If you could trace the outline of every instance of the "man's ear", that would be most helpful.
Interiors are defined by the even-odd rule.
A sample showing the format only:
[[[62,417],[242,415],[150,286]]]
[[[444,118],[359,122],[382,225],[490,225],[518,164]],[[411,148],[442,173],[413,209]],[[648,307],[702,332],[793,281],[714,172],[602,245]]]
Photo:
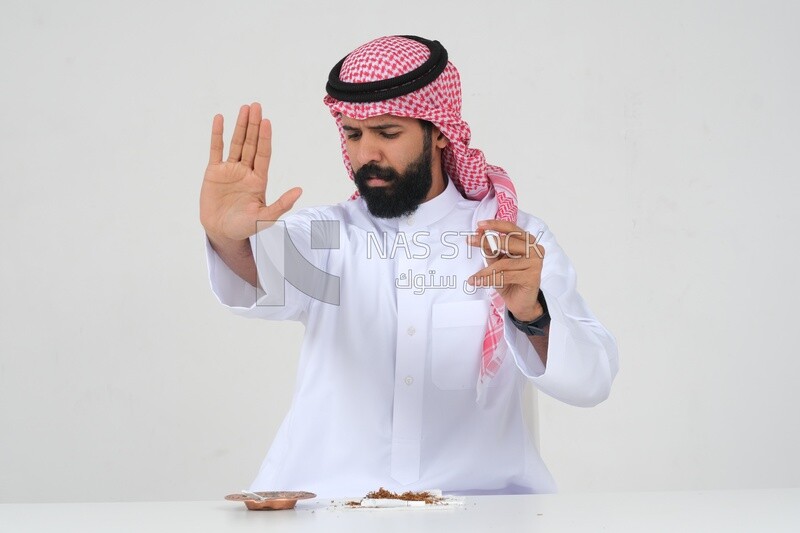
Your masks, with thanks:
[[[432,131],[433,143],[436,148],[442,149],[446,147],[449,143],[448,139],[444,135],[438,128],[434,127]]]

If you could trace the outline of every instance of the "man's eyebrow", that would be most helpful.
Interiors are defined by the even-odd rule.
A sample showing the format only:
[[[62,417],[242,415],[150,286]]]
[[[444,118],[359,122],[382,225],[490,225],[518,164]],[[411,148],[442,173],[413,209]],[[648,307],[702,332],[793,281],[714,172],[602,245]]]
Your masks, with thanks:
[[[401,124],[391,123],[387,123],[374,126],[367,126],[367,129],[372,130],[382,130],[401,127]],[[362,128],[346,125],[342,125],[342,129],[348,131],[357,131]]]

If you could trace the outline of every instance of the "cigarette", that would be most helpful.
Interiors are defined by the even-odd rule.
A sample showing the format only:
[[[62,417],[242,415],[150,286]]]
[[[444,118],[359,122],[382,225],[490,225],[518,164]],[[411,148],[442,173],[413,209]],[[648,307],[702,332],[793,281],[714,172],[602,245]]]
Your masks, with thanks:
[[[500,251],[499,246],[499,232],[492,230],[485,230],[484,234],[487,241],[490,249],[493,254],[497,254]]]

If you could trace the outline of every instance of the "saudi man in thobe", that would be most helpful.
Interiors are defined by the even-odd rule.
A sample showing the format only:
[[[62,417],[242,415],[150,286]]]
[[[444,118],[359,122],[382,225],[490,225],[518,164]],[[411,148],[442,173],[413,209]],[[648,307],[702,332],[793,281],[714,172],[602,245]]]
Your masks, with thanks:
[[[513,182],[502,168],[487,163],[482,152],[470,146],[470,128],[461,116],[461,78],[441,43],[413,36],[388,36],[368,42],[343,58],[330,72],[324,100],[340,133],[344,166],[357,191],[341,203],[289,212],[302,191],[295,187],[278,196],[267,188],[272,129],[258,102],[241,108],[225,160],[222,115],[214,117],[209,162],[201,192],[200,218],[206,232],[211,287],[223,305],[246,317],[301,321],[305,327],[292,403],[250,490],[305,490],[324,496],[357,496],[381,487],[397,492],[436,489],[455,494],[548,493],[557,487],[535,446],[523,412],[525,384],[571,405],[590,407],[607,398],[618,367],[615,339],[593,315],[577,291],[575,270],[544,221],[520,210]],[[265,346],[263,357],[280,357]]]

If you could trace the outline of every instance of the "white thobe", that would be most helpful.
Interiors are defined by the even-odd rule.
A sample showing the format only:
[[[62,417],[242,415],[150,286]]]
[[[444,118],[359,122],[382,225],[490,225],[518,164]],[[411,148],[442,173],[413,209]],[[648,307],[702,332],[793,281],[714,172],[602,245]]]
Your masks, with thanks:
[[[268,269],[266,258],[286,262],[278,246],[262,232],[251,238],[263,290],[257,290],[232,272],[208,245],[211,287],[221,302],[239,314],[258,318],[299,320],[306,326],[292,403],[251,490],[308,490],[323,496],[357,496],[381,487],[396,491],[438,489],[455,493],[554,493],[556,486],[531,439],[523,413],[523,392],[526,379],[550,396],[573,405],[592,406],[606,398],[617,370],[617,351],[614,337],[596,320],[576,290],[576,277],[572,265],[542,221],[520,211],[517,224],[539,238],[545,252],[541,284],[551,317],[546,369],[526,336],[506,320],[504,336],[509,350],[481,405],[476,400],[476,386],[489,306],[489,292],[464,285],[467,278],[485,266],[479,249],[467,245],[465,233],[475,231],[479,220],[493,218],[497,204],[492,196],[480,202],[464,199],[450,182],[442,194],[420,205],[412,216],[383,220],[370,215],[362,199],[298,211],[283,220],[291,242],[303,258],[318,271],[301,275],[316,277],[316,283],[297,282],[296,264]],[[286,284],[277,272],[294,279]]]

